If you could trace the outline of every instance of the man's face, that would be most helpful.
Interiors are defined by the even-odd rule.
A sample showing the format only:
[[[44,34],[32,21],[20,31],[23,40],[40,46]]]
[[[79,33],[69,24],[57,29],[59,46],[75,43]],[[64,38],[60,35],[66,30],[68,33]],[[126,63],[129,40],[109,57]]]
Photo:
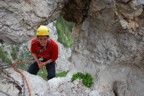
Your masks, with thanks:
[[[48,42],[48,37],[46,36],[39,36],[37,37],[39,42],[41,45],[42,46],[46,46]]]

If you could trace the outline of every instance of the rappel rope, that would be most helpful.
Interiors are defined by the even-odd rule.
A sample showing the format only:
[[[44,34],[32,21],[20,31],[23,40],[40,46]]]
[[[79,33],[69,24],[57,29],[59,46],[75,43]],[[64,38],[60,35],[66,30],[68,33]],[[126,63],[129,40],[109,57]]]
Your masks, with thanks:
[[[32,96],[30,88],[28,84],[28,83],[27,79],[23,73],[23,72],[16,68],[16,65],[19,64],[24,64],[26,62],[16,62],[18,63],[13,63],[13,67],[15,71],[19,73],[22,77],[23,80],[25,84],[24,83],[24,88],[26,83],[26,85],[28,92],[29,96]],[[33,60],[28,60],[31,61]],[[24,89],[24,91],[25,91],[25,90]],[[25,96],[25,95],[24,94],[24,96]]]
[[[25,96],[26,91],[25,91],[26,87],[28,88],[27,89],[29,94],[29,96],[32,96],[31,93],[30,87],[29,87],[27,79],[24,75],[23,72],[16,68],[16,65],[19,64],[23,64],[27,63],[34,62],[34,60],[26,60],[28,61],[21,62],[17,62],[12,64],[13,67],[15,71],[19,73],[22,77],[23,87],[23,92],[24,96]],[[41,70],[43,73],[45,78],[47,78],[46,72],[45,74],[43,67]],[[26,85],[26,86],[25,88],[25,83]]]
[[[30,96],[32,96],[31,93],[30,87],[29,87],[27,79],[24,75],[23,72],[22,72],[16,68],[16,65],[19,64],[23,64],[31,62],[34,62],[34,60],[26,60],[28,61],[21,62],[17,62],[12,64],[15,71],[19,73],[22,77],[23,86],[22,91],[22,92],[24,95],[25,96],[26,91],[25,88],[25,83],[27,88],[29,95]],[[47,76],[44,71],[42,67],[42,70],[41,70],[44,75],[45,78],[47,78]],[[42,52],[47,49],[45,48],[47,47],[45,47],[41,50],[39,51]],[[37,55],[39,53],[38,51]],[[43,58],[39,58],[41,59]],[[40,61],[41,61],[42,60],[40,60]]]

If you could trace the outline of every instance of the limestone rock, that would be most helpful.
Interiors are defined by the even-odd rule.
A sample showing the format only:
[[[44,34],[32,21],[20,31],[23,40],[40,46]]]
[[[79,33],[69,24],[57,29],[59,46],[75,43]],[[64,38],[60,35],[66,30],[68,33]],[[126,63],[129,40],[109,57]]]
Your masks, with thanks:
[[[122,96],[126,95],[127,96],[131,96],[133,94],[130,95],[127,89],[127,83],[119,82],[115,81],[114,84],[114,91],[116,95]]]
[[[52,22],[54,19],[58,17],[61,10],[64,4],[64,0],[59,1],[57,0],[20,0],[1,0],[0,3],[0,35],[0,41],[4,43],[4,42],[9,43],[13,43],[13,44],[26,42],[27,41],[33,37],[35,36],[35,32],[38,27],[42,24],[46,25],[49,23],[47,22]]]
[[[95,82],[94,89],[98,91],[95,91],[91,92],[91,95],[95,94],[102,95],[111,96],[116,95],[112,92],[113,90],[113,80],[124,82],[124,83],[120,84],[123,86],[127,80],[133,80],[135,76],[133,72],[137,73],[138,82],[142,78],[139,74],[143,75],[143,60],[144,50],[143,48],[144,44],[143,40],[144,34],[144,26],[142,22],[143,22],[144,18],[143,19],[144,14],[143,7],[143,0],[91,0],[91,3],[89,11],[89,15],[80,26],[76,27],[74,34],[78,34],[77,35],[74,39],[76,43],[74,44],[71,59],[73,66],[72,68],[75,68],[80,71],[91,73],[92,75],[95,79]],[[132,89],[128,90],[126,96],[133,95],[137,95],[135,94],[142,96],[143,92],[139,92],[144,88],[141,85],[140,89],[137,84],[135,85],[138,86]],[[136,82],[134,79],[133,83],[127,82],[126,83],[127,84],[131,83],[128,87],[129,88],[133,88],[129,86],[134,86],[132,85]],[[124,89],[119,91],[118,95],[123,94]],[[138,68],[139,68],[140,72],[140,73],[133,69]],[[131,78],[126,76],[129,76],[130,73],[132,76]],[[84,54],[86,49],[88,54]],[[134,89],[139,89],[135,92]],[[116,68],[112,68],[112,66],[114,67]],[[133,89],[134,93],[132,91]],[[115,71],[113,72],[110,71]]]
[[[0,83],[1,88],[2,88],[0,92],[0,94],[3,94],[8,93],[5,95],[10,94],[7,96],[11,95],[10,96],[12,95],[13,96],[23,95],[21,94],[25,95],[24,94],[27,96],[29,96],[28,90],[26,84],[27,83],[24,83],[21,75],[15,71],[14,70],[13,68],[7,68],[2,70],[5,71],[5,74],[1,74]],[[26,72],[21,70],[27,79],[29,87],[30,87],[30,91],[32,95],[32,96],[37,95],[46,96],[48,96],[44,94],[47,94],[48,90],[47,82],[41,78],[37,76],[31,75],[30,74]]]
[[[73,96],[81,95],[86,96],[90,93],[91,90],[83,85],[81,80],[77,80],[73,82],[71,82],[71,79],[72,73],[69,73],[66,77],[60,78],[54,78],[48,81],[43,80],[42,78],[38,76],[32,75],[26,72],[21,70],[26,78],[28,82],[29,88],[30,86],[30,91],[32,95],[33,96],[37,95],[40,96],[54,96],[58,95],[60,96],[65,95],[69,95],[69,94]],[[5,74],[0,74],[0,86],[2,89],[0,90],[0,94],[3,94],[7,96],[12,96],[10,95],[19,96],[24,95],[29,96],[28,90],[26,85],[25,84],[22,80],[22,78],[20,74],[15,71],[11,68],[4,68],[6,69],[2,69],[7,73]],[[9,75],[6,75],[7,74]],[[7,77],[8,76],[10,77]]]

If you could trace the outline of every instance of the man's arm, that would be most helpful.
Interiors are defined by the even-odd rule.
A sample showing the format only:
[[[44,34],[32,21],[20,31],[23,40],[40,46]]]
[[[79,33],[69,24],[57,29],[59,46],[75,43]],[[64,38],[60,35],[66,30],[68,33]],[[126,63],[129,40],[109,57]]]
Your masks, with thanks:
[[[58,57],[58,45],[56,44],[52,50],[52,55],[50,59],[45,62],[44,61],[44,65],[48,64],[55,61]]]
[[[42,64],[44,63],[40,61],[39,60],[36,54],[35,53],[31,53],[35,61],[37,62],[39,69],[40,69],[46,64]]]
[[[34,59],[38,64],[39,62],[37,55],[35,53],[31,53]]]

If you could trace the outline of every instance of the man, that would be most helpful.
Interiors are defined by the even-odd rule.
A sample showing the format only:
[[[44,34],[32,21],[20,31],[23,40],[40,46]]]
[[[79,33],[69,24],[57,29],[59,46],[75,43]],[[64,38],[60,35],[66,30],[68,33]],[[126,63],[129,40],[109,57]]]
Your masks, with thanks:
[[[31,48],[30,50],[33,57],[35,61],[36,62],[33,62],[30,66],[28,70],[29,73],[36,75],[39,70],[40,69],[44,67],[45,65],[47,70],[48,75],[48,77],[47,75],[48,80],[53,78],[54,76],[55,78],[55,62],[58,57],[58,45],[51,39],[50,39],[49,35],[49,31],[47,27],[42,25],[37,29],[37,30],[36,34],[37,38],[34,38],[31,42]]]

